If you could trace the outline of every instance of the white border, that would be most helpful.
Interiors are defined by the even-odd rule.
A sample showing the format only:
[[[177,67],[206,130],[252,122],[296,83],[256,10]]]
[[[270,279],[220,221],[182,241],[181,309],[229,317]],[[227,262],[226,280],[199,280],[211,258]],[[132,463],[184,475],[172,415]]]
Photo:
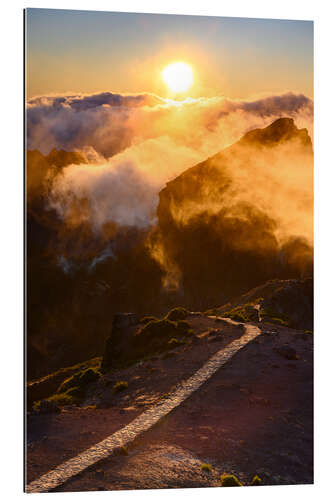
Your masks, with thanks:
[[[23,185],[22,172],[22,39],[22,8],[29,7],[167,13],[182,14],[315,20],[315,213],[316,217],[315,234],[315,278],[316,319],[315,374],[316,389],[315,404],[315,486],[296,486],[260,488],[243,488],[224,491],[224,495],[234,498],[261,498],[300,495],[303,499],[328,498],[331,491],[332,437],[331,389],[332,375],[333,332],[331,327],[332,305],[332,226],[332,173],[333,165],[331,147],[333,134],[332,127],[332,52],[333,48],[332,31],[332,8],[329,1],[281,0],[272,3],[265,0],[234,0],[230,2],[211,0],[196,3],[177,0],[123,0],[119,1],[85,0],[32,1],[28,4],[20,0],[10,1],[1,7],[1,94],[2,100],[0,125],[1,151],[1,193],[0,200],[1,228],[1,315],[1,392],[1,469],[2,483],[1,488],[4,498],[19,498],[23,496],[22,485],[23,398],[22,393],[23,367],[22,316],[23,237],[22,224],[23,205],[22,200]],[[203,495],[210,498],[221,498],[221,489],[190,490],[166,490],[104,493],[115,499],[178,498],[198,499]],[[74,498],[100,498],[100,492],[76,494]]]

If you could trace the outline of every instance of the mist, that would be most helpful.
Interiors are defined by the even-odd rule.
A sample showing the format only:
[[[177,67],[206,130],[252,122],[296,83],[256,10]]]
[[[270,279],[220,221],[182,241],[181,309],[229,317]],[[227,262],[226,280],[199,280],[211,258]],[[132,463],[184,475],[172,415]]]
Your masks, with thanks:
[[[89,221],[97,231],[110,220],[125,225],[147,227],[155,222],[159,191],[171,180],[188,168],[206,159],[237,141],[249,130],[269,125],[275,119],[285,115],[293,117],[297,126],[303,129],[305,125],[311,136],[313,106],[312,101],[302,95],[286,94],[282,96],[272,96],[255,101],[233,101],[220,97],[212,98],[188,99],[184,102],[168,101],[151,95],[127,96],[117,96],[105,93],[97,96],[90,96],[36,99],[31,102],[28,111],[34,119],[28,140],[32,147],[38,147],[42,141],[44,149],[49,144],[56,147],[79,151],[85,158],[85,164],[66,167],[55,183],[50,198],[50,204],[64,220],[69,217],[72,198],[87,198],[91,207]],[[260,176],[259,181],[265,187],[267,180]],[[280,182],[275,175],[268,183]],[[263,173],[261,166],[256,165],[258,175]],[[242,176],[250,174],[239,171],[237,175]],[[82,124],[79,128],[75,127],[76,122]],[[38,135],[41,128],[44,136]]]

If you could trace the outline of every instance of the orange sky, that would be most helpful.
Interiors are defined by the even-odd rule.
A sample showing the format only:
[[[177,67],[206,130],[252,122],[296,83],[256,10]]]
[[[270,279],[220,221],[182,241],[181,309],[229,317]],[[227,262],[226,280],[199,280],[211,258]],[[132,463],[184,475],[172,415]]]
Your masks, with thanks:
[[[195,83],[186,94],[193,97],[219,95],[225,95],[232,98],[248,98],[291,91],[313,97],[313,23],[309,21],[264,20],[252,19],[117,13],[37,9],[27,9],[27,97],[54,93],[83,92],[88,93],[110,90],[114,92],[151,92],[166,97],[173,97],[163,81],[161,74],[164,67],[172,61],[181,60],[190,64],[194,72]]]

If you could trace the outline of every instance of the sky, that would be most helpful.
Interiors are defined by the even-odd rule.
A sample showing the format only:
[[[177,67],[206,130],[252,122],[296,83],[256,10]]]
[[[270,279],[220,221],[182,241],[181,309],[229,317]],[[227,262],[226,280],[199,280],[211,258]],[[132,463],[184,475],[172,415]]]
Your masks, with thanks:
[[[107,91],[122,93],[150,92],[165,98],[173,97],[162,78],[162,70],[173,61],[183,61],[191,65],[194,75],[194,85],[181,97],[224,96],[233,99],[254,99],[265,95],[289,92],[300,93],[313,98],[313,23],[309,21],[266,20],[260,19],[186,16],[44,9],[27,9],[26,22],[26,41],[27,97],[52,94],[91,93]]]

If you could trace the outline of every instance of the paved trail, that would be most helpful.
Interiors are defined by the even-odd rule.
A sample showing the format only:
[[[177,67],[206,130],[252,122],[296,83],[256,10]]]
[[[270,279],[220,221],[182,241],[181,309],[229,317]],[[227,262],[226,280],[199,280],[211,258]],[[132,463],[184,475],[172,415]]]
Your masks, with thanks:
[[[61,464],[38,479],[33,481],[26,486],[26,492],[30,493],[45,492],[49,491],[59,486],[99,461],[110,456],[120,447],[128,445],[144,432],[147,431],[161,419],[177,407],[193,393],[197,390],[222,366],[227,362],[241,349],[254,339],[261,334],[260,329],[252,325],[244,325],[245,333],[239,338],[233,341],[227,346],[216,353],[192,376],[187,380],[181,383],[167,399],[144,412],[123,428],[76,456]],[[236,326],[240,324],[228,319],[229,323]]]

